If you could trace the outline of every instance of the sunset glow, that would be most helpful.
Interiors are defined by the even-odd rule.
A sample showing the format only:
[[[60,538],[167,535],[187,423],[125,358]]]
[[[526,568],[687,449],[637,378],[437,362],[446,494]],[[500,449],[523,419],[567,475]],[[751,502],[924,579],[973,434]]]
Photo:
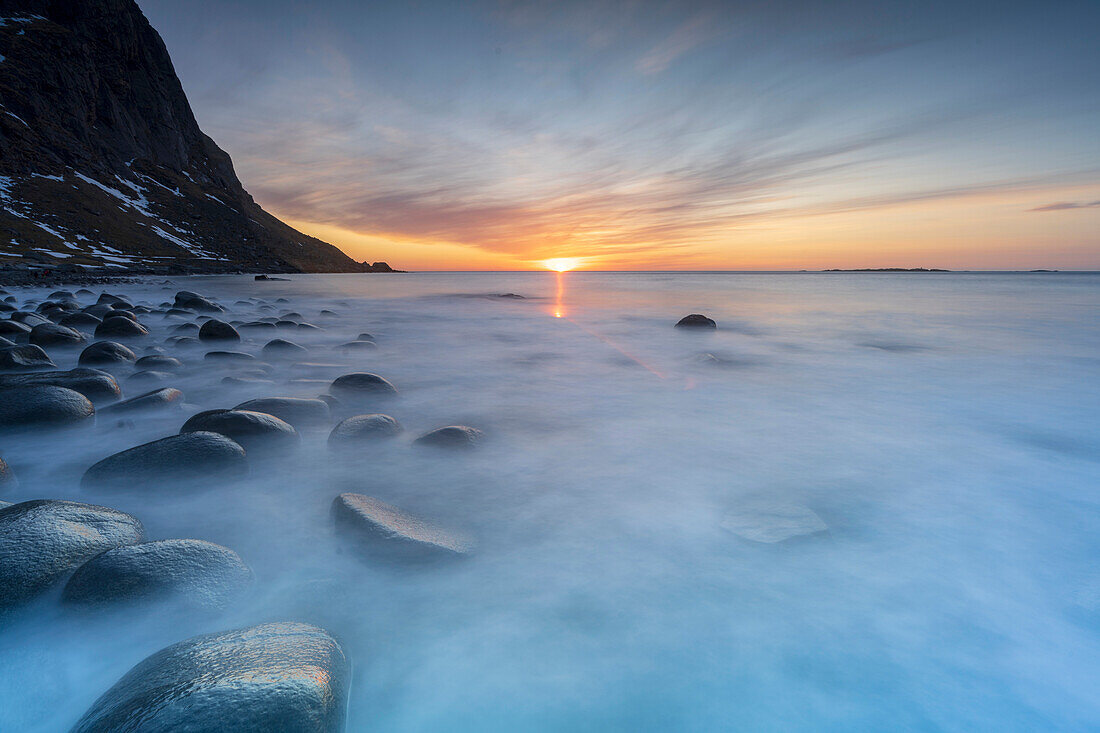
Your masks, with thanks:
[[[552,258],[544,261],[544,265],[548,269],[559,272],[565,272],[573,270],[577,268],[580,261],[576,258]]]

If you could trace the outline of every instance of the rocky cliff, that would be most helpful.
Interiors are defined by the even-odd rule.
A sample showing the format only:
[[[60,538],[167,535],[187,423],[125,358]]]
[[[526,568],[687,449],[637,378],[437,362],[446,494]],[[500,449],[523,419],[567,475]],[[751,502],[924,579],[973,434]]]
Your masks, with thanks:
[[[199,129],[163,41],[132,0],[0,0],[0,264],[36,262],[48,266],[79,265],[106,270],[193,272],[244,270],[282,272],[344,272],[388,270],[384,263],[357,263],[333,246],[298,232],[262,209],[241,186],[229,156]]]

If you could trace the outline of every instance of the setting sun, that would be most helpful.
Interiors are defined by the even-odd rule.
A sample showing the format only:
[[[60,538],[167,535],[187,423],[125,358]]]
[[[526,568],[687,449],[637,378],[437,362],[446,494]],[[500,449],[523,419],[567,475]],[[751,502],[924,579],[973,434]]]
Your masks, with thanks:
[[[543,261],[545,268],[559,272],[565,272],[575,269],[580,263],[579,259],[575,258],[556,258]]]

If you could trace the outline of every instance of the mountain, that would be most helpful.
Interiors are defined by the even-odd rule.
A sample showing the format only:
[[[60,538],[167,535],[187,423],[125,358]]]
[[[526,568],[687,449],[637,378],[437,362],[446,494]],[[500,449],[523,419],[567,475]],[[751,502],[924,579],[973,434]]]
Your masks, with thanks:
[[[349,272],[390,270],[386,264],[358,263],[333,246],[295,230],[259,207],[237,178],[230,157],[200,130],[163,42],[133,0],[0,0],[0,264],[35,262],[51,266],[80,265],[103,269],[173,273],[247,270],[277,272]]]

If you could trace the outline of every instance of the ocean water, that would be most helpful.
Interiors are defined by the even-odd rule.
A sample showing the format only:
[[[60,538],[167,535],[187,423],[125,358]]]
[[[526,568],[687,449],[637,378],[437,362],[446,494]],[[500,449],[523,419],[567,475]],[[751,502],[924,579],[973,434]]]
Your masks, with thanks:
[[[107,288],[153,306],[188,288],[217,299],[242,321],[264,315],[262,301],[297,313],[325,330],[278,333],[311,349],[310,366],[271,362],[276,386],[230,387],[220,381],[237,368],[202,362],[203,349],[175,353],[189,364],[174,384],[187,394],[187,410],[61,435],[5,436],[0,451],[21,479],[19,490],[0,499],[65,498],[117,507],[141,518],[151,539],[197,537],[233,547],[256,572],[250,593],[221,614],[192,615],[140,608],[80,614],[58,605],[56,592],[3,621],[0,630],[0,731],[65,731],[103,691],[146,655],[191,635],[275,620],[315,622],[337,635],[354,664],[348,731],[1095,730],[1100,718],[1100,274],[530,273],[292,276],[289,282],[256,282],[246,277],[202,277]],[[249,478],[196,490],[156,484],[103,493],[79,489],[82,470],[112,452],[177,432],[187,414],[260,396],[317,396],[334,376],[351,371],[376,371],[401,391],[383,410],[405,425],[404,436],[350,458],[328,452],[325,429],[304,433],[299,451],[253,462]],[[398,568],[353,554],[334,537],[329,505],[344,490],[366,494],[477,538],[477,551],[466,561],[430,567]],[[419,449],[410,441],[422,432],[448,424],[468,424],[486,432],[482,449],[464,455]],[[716,332],[685,332],[671,326],[694,311],[716,319]],[[335,347],[365,331],[376,336],[378,351],[348,355]],[[178,321],[142,316],[158,345]],[[256,354],[271,335],[247,334],[241,349]],[[74,366],[77,353],[55,352],[59,366]],[[22,302],[51,290],[12,289]]]

